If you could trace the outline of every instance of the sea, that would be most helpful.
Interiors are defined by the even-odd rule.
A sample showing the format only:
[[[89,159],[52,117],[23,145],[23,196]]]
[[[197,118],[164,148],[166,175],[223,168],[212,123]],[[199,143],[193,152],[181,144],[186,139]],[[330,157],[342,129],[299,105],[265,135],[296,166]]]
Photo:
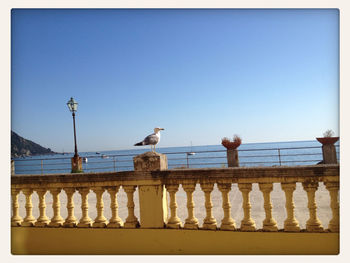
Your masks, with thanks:
[[[282,166],[311,165],[319,163],[322,159],[322,146],[317,140],[310,140],[308,141],[298,141],[255,143],[244,143],[238,148],[239,162],[240,166],[250,167],[257,166]],[[169,169],[189,168],[222,168],[227,167],[226,149],[221,145],[208,145],[206,146],[191,146],[156,148],[156,151],[167,155]],[[90,172],[101,172],[124,171],[133,170],[133,157],[151,150],[149,146],[130,150],[122,150],[91,152],[79,152],[79,156],[83,157],[83,171],[87,173]],[[58,153],[49,155],[40,155],[14,158],[15,174],[46,174],[71,173],[71,159],[75,153]],[[339,159],[339,150],[340,146],[339,141],[335,143],[338,161]]]

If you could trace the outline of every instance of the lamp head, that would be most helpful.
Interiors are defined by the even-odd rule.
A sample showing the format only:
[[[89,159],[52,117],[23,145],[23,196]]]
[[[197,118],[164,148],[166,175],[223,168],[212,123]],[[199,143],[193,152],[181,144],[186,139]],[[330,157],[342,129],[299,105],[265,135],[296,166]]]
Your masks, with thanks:
[[[73,113],[77,111],[78,104],[73,98],[72,96],[71,98],[67,103],[67,105],[70,111]]]

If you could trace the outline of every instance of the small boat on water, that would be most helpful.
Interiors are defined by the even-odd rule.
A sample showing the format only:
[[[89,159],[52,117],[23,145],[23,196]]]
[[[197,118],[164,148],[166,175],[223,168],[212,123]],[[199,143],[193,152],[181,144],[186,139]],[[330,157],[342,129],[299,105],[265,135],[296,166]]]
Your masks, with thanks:
[[[87,157],[83,157],[82,160],[85,164],[86,163],[88,162],[88,158]]]
[[[101,158],[106,159],[110,157],[108,156],[103,154],[102,153]]]
[[[96,152],[96,154],[100,154],[100,152]]]
[[[190,155],[195,155],[195,152],[192,151],[192,141],[191,144],[191,148],[190,152],[187,152],[188,157]]]

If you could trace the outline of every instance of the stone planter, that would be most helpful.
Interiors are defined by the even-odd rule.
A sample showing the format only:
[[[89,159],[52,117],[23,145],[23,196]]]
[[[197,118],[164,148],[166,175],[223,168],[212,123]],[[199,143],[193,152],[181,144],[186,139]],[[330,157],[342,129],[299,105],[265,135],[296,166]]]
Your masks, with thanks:
[[[240,140],[238,141],[234,141],[232,142],[228,140],[222,140],[222,144],[227,150],[227,159],[228,167],[239,167],[239,163],[238,152],[237,148],[240,146],[241,142]]]
[[[339,140],[339,137],[319,137],[321,138],[316,138],[322,145],[333,144]]]
[[[223,139],[222,144],[226,149],[230,149],[233,150],[238,148],[241,144],[241,142],[239,141],[235,141],[231,142],[226,140],[224,140]]]
[[[321,138],[316,138],[322,145],[323,160],[323,164],[335,164],[339,163],[337,161],[336,150],[334,144],[336,142],[339,140],[339,137],[319,137]]]

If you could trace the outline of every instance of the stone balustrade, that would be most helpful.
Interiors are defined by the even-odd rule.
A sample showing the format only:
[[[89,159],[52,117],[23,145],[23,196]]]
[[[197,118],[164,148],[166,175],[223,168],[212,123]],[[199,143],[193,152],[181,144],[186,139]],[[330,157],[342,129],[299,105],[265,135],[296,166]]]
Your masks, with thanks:
[[[286,167],[244,167],[222,168],[157,170],[97,173],[42,175],[11,175],[12,214],[11,225],[15,227],[43,227],[96,228],[155,228],[198,229],[232,231],[257,231],[256,223],[252,217],[250,196],[252,189],[252,185],[257,184],[262,194],[264,217],[262,224],[262,231],[274,231],[297,232],[301,231],[299,223],[295,217],[293,195],[297,183],[301,183],[309,201],[304,205],[308,208],[309,218],[306,223],[306,231],[313,232],[339,232],[339,203],[338,199],[339,183],[339,164],[334,164],[321,165]],[[275,184],[280,184],[285,196],[285,204],[286,216],[283,229],[278,229],[276,221],[273,217],[273,206],[271,200],[271,193]],[[332,219],[328,222],[320,222],[317,215],[317,208],[315,194],[320,184],[324,184],[330,195],[330,201],[329,208],[332,213]],[[244,215],[238,230],[235,215],[232,215],[229,193],[236,184],[242,197],[241,207]],[[212,191],[215,186],[221,192],[222,210],[223,217],[220,223],[213,215]],[[126,204],[128,215],[124,222],[118,215],[119,204],[116,195],[121,188],[125,191],[127,198]],[[89,211],[91,207],[88,200],[88,193],[95,193],[97,217],[93,219],[89,217]],[[25,195],[25,215],[22,219],[19,213],[19,206],[18,197],[21,192]],[[52,203],[53,217],[49,218],[46,214],[47,204],[45,198],[47,194],[52,194]],[[33,215],[33,209],[32,196],[35,191],[38,196],[38,207],[40,215],[36,219]],[[198,184],[204,197],[204,204],[195,203],[193,196]],[[64,194],[67,196],[66,208],[68,216],[64,218],[60,215],[61,207],[60,196]],[[185,191],[187,203],[177,203],[176,195],[181,187]],[[195,206],[200,206],[206,214],[203,222],[199,222],[195,213]],[[134,197],[135,193],[139,193],[140,212],[140,218],[136,218]],[[187,218],[182,222],[178,215],[178,207],[187,209]],[[102,197],[104,193],[110,196],[110,207],[105,207]],[[81,195],[81,202],[80,207],[73,200],[73,195]],[[81,209],[81,217],[79,221],[74,215],[75,209]],[[111,217],[106,219],[105,210],[109,210]]]

